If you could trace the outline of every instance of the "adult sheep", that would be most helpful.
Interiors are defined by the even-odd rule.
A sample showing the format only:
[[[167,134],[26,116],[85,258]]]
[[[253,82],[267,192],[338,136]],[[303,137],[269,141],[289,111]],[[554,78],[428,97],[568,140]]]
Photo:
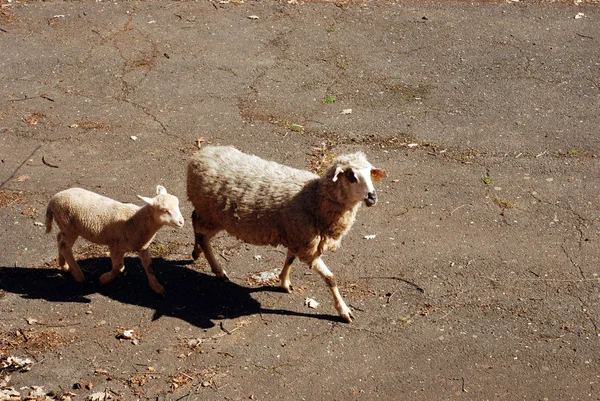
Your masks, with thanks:
[[[351,228],[360,205],[373,206],[378,201],[373,182],[387,176],[382,170],[373,167],[362,152],[337,157],[322,177],[307,171],[299,170],[243,153],[232,147],[208,146],[196,153],[189,161],[187,175],[187,194],[195,209],[192,215],[195,243],[192,256],[195,260],[203,252],[215,276],[228,280],[227,274],[216,260],[211,245],[211,239],[219,232],[223,230],[245,242],[256,245],[282,245],[288,249],[283,269],[280,274],[280,286],[287,292],[291,292],[290,267],[296,257],[307,264],[321,275],[331,290],[338,313],[346,322],[351,322],[354,316],[340,295],[335,277],[322,260],[321,255],[328,250],[336,250],[340,245],[341,239]]]

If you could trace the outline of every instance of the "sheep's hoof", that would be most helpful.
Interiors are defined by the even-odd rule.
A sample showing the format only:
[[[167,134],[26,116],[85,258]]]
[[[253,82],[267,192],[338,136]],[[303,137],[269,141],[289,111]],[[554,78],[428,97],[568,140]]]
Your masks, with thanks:
[[[355,318],[351,311],[350,310],[346,310],[348,311],[340,312],[340,317],[347,323],[351,323],[354,318]]]
[[[85,281],[85,277],[82,275],[72,274],[73,277],[76,282],[80,283],[84,283]]]
[[[199,258],[201,252],[196,250],[195,249],[192,253],[192,258],[194,261]]]
[[[284,292],[288,293],[292,293],[293,291],[293,286],[291,284],[287,283],[282,283],[280,286],[280,287]]]
[[[157,294],[161,296],[165,295],[165,289],[162,285],[158,283],[153,283],[155,284],[151,284],[151,289]]]
[[[225,272],[222,273],[220,273],[216,274],[216,277],[221,279],[224,282],[228,282],[231,280]]]

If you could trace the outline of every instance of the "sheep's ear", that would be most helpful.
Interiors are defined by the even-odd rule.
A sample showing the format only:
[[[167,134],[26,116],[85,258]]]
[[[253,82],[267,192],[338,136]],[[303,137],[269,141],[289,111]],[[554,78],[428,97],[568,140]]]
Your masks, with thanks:
[[[151,198],[146,197],[138,195],[137,196],[138,198],[147,204],[151,204],[153,203],[153,199]]]
[[[341,167],[337,166],[333,176],[332,181],[335,182],[338,180],[338,176],[344,172],[344,171]]]
[[[166,188],[160,185],[159,184],[156,188],[156,192],[158,194],[156,195],[167,194],[167,192]]]
[[[371,178],[373,182],[377,182],[381,180],[383,178],[387,178],[387,174],[384,171],[377,168],[373,168],[372,170],[371,168]]]

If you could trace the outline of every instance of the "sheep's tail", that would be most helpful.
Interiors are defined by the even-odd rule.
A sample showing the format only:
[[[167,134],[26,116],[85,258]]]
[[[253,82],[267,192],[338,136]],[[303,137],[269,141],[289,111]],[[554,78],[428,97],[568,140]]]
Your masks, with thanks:
[[[45,222],[46,228],[46,233],[50,233],[52,229],[53,215],[53,213],[50,208],[47,208],[46,213],[46,218]]]

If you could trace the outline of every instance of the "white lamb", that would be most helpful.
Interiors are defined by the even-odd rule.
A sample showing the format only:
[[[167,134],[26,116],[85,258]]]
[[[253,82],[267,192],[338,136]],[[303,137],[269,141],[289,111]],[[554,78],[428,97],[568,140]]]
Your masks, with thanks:
[[[57,236],[58,252],[58,263],[62,270],[71,273],[77,282],[83,282],[85,278],[72,252],[72,247],[79,236],[91,242],[109,247],[113,270],[102,275],[99,280],[102,285],[111,281],[124,270],[124,253],[137,251],[147,275],[151,289],[161,295],[166,290],[157,280],[151,266],[151,259],[148,248],[158,230],[165,225],[181,228],[185,223],[179,208],[179,198],[167,193],[166,189],[159,185],[156,190],[157,194],[154,198],[138,197],[147,204],[142,207],[133,204],[123,203],[81,188],[72,188],[59,192],[50,199],[46,214],[46,232],[51,233],[53,218],[60,230]]]
[[[332,292],[336,309],[345,321],[351,322],[354,316],[340,295],[334,276],[320,257],[326,250],[336,250],[340,245],[341,240],[354,223],[356,213],[360,205],[373,206],[377,200],[373,182],[387,176],[382,170],[373,167],[362,152],[337,157],[322,177],[309,172],[292,168],[243,153],[233,147],[205,147],[194,155],[188,165],[187,180],[187,194],[195,209],[191,217],[195,234],[194,260],[203,252],[215,276],[228,279],[227,275],[215,258],[210,242],[217,233],[223,230],[243,241],[257,245],[283,245],[288,249],[280,279],[280,285],[286,292],[291,292],[290,267],[296,256],[322,276]]]

